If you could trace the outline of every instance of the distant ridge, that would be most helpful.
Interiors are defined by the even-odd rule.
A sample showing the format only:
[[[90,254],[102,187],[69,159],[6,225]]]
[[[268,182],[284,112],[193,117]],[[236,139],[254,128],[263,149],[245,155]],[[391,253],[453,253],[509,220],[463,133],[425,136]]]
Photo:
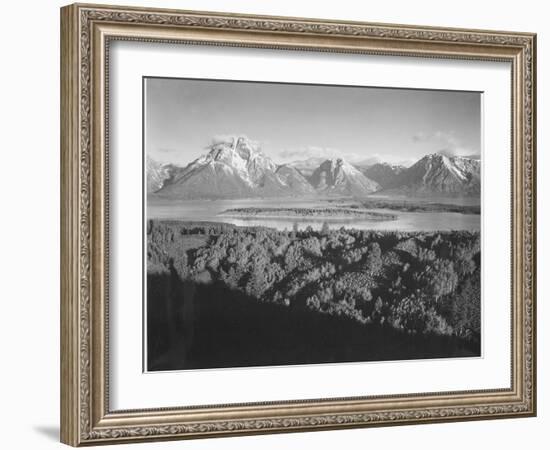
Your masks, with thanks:
[[[310,177],[313,173],[326,159],[325,157],[312,157],[302,160],[294,161],[287,164],[287,165],[296,169],[300,171],[300,173],[306,177]]]
[[[365,176],[378,183],[382,189],[384,189],[393,186],[397,178],[406,168],[406,167],[399,165],[394,165],[387,163],[378,163],[365,167],[357,167]]]
[[[340,158],[327,159],[315,158],[283,164],[277,164],[262,152],[260,144],[241,135],[220,138],[213,141],[205,154],[184,167],[159,163],[150,158],[146,157],[147,193],[177,199],[221,199],[323,196],[340,196],[365,197],[375,192],[394,193],[404,195],[471,196],[480,195],[480,160],[473,157],[450,156],[440,153],[426,155],[408,168],[383,162],[364,167],[357,167]]]

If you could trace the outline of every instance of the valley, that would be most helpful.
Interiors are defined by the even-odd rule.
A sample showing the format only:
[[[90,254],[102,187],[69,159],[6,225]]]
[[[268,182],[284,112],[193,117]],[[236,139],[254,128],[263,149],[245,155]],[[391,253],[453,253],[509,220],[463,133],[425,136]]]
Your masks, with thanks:
[[[236,225],[272,227],[279,230],[310,226],[319,230],[325,222],[330,228],[351,227],[359,229],[382,229],[408,231],[445,230],[480,230],[480,161],[472,158],[451,157],[440,154],[427,155],[408,168],[379,162],[366,166],[355,166],[340,158],[327,159],[317,158],[278,165],[263,153],[259,144],[243,136],[235,136],[212,142],[205,154],[184,167],[168,164],[160,164],[147,157],[147,217],[157,219],[219,221]]]
[[[342,158],[316,158],[277,164],[261,151],[260,145],[242,136],[214,140],[203,155],[184,166],[160,163],[146,158],[147,188],[144,222],[146,232],[147,370],[166,370],[455,357],[475,357],[481,355],[481,244],[480,160],[430,153],[408,167],[380,162],[353,165]]]

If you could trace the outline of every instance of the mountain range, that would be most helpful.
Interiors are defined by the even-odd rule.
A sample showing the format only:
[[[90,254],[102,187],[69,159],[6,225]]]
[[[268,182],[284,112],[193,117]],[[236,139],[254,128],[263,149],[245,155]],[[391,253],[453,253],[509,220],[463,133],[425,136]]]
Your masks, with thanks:
[[[378,183],[381,189],[385,189],[392,186],[396,178],[399,174],[407,169],[405,166],[399,165],[394,165],[383,162],[369,165],[358,165],[358,168],[365,176]]]
[[[243,136],[235,136],[217,140],[210,145],[205,154],[184,167],[159,163],[148,157],[146,161],[147,183],[147,193],[177,199],[219,199],[265,197],[299,197],[316,195],[362,197],[377,192],[397,193],[410,195],[467,196],[480,195],[480,159],[438,154],[427,155],[408,168],[403,166],[380,163],[357,167],[341,158],[328,159],[316,158],[284,164],[277,164],[262,152],[259,144]]]

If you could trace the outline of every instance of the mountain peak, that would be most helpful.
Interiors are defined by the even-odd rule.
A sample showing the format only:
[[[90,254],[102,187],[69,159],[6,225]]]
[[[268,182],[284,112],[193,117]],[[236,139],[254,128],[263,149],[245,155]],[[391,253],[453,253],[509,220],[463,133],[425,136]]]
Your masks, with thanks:
[[[244,167],[252,159],[262,154],[259,143],[252,141],[245,136],[224,136],[222,137],[214,138],[208,147],[209,151],[203,158],[205,162],[214,161],[222,162],[240,167]]]
[[[330,158],[321,163],[320,167],[327,168],[333,171],[340,169],[344,169],[350,171],[356,171],[357,169],[342,158]]]
[[[253,141],[244,135],[236,135],[232,136],[225,136],[214,138],[210,146],[209,145],[210,150],[209,154],[215,159],[220,159],[225,157],[229,152],[237,155],[244,160],[249,160],[254,157],[259,153],[261,153],[261,148],[259,142]]]
[[[400,173],[389,187],[408,193],[424,194],[477,195],[480,191],[480,161],[458,156],[449,156],[439,153],[433,153],[423,157],[412,166]]]
[[[260,144],[243,135],[232,135],[214,138],[207,148],[208,152],[191,163],[183,169],[160,190],[158,194],[186,198],[237,198],[270,197],[302,195],[313,192],[306,179],[296,170],[291,168],[282,169],[261,151]]]
[[[264,176],[266,172],[275,172],[278,166],[261,151],[260,143],[252,140],[244,135],[235,135],[233,136],[225,136],[214,138],[209,147],[209,153],[192,163],[201,166],[207,165],[213,163],[218,163],[226,166],[226,169],[232,169],[239,173],[240,177],[251,187],[256,183]]]
[[[478,155],[467,155],[469,156],[461,155],[454,155],[446,152],[440,151],[440,152],[429,154],[420,159],[420,161],[425,160],[436,160],[443,161],[447,160],[451,161],[460,160],[478,160],[480,159]]]
[[[310,178],[310,182],[317,190],[329,194],[348,195],[365,196],[379,189],[379,185],[364,175],[356,168],[341,158],[332,158],[324,161],[313,173]]]
[[[425,155],[424,157],[420,159],[420,161],[425,160],[430,160],[443,161],[450,158],[449,156],[441,153],[433,153],[431,154]]]

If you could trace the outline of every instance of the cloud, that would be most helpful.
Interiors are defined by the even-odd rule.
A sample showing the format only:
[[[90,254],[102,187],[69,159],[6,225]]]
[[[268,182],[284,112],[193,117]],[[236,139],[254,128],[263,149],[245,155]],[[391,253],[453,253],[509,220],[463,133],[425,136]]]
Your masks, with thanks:
[[[350,151],[343,151],[339,149],[327,147],[309,146],[300,148],[286,149],[279,151],[277,155],[281,161],[287,161],[304,160],[312,158],[342,158],[350,162],[357,162],[372,158],[375,155]]]
[[[436,131],[431,133],[421,132],[416,133],[413,137],[413,142],[439,142],[445,145],[450,148],[454,148],[458,147],[460,143],[458,139],[453,132]]]
[[[307,147],[289,149],[285,149],[278,152],[278,156],[284,159],[307,159],[311,158],[324,157],[328,158],[333,157],[340,153],[340,152],[334,149],[329,148],[325,148],[314,146]]]
[[[369,165],[379,162],[387,162],[387,163],[404,165],[408,166],[416,161],[413,159],[404,159],[402,155],[398,156],[391,154],[372,153],[348,151],[343,151],[339,149],[313,146],[282,150],[277,153],[277,159],[282,163],[305,160],[312,158],[321,159],[338,158],[342,158],[350,163],[355,164]]]
[[[438,131],[426,133],[427,132],[419,132],[412,136],[413,143],[427,143],[440,148],[437,152],[446,156],[468,155],[476,152],[471,149],[464,146],[459,138],[458,139],[453,130],[452,132],[438,130]]]
[[[454,150],[444,149],[438,151],[439,154],[444,156],[451,157],[456,156],[456,154]]]
[[[260,141],[256,141],[249,138],[246,134],[242,133],[237,133],[233,134],[224,134],[214,135],[211,139],[210,144],[206,146],[206,149],[210,149],[214,146],[221,144],[233,144],[235,141],[235,139],[241,139],[246,141],[252,147],[257,150],[261,149],[262,144]]]

